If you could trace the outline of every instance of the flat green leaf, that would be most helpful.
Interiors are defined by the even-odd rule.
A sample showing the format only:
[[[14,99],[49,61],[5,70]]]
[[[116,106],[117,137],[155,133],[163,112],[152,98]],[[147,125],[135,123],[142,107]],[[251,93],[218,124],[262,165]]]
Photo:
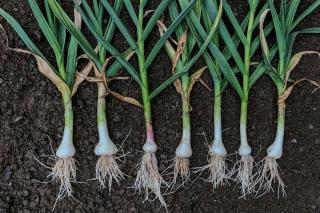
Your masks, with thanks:
[[[287,29],[287,33],[290,30],[296,15],[296,13],[300,3],[300,0],[292,0],[289,7],[286,19],[286,27],[290,27]]]
[[[96,18],[98,15],[99,17],[101,6],[100,2],[97,0],[93,0],[93,6]]]
[[[55,0],[48,0],[49,4],[55,15],[59,20],[59,21],[63,23],[67,29],[77,40],[80,46],[81,46],[97,67],[101,69],[102,65],[94,50],[90,44],[81,32],[66,14],[60,6]],[[82,16],[83,19],[87,26],[90,31],[95,37],[111,55],[115,57],[128,72],[140,85],[144,86],[142,83],[138,74],[132,65],[128,63],[116,49],[100,35],[96,31],[86,16]]]
[[[147,58],[145,64],[146,69],[150,66],[153,61],[158,54],[161,49],[164,45],[165,43],[177,27],[185,18],[192,9],[197,0],[193,0],[188,4],[186,6],[175,20],[169,27],[165,33],[159,40],[156,44]]]
[[[165,10],[169,5],[171,2],[175,2],[171,0],[162,0],[158,7],[156,9],[153,13],[153,14],[147,24],[143,32],[142,39],[143,40],[145,40],[149,35],[154,28],[156,24],[159,19],[163,14]]]
[[[59,43],[54,33],[51,28],[50,28],[48,23],[42,13],[36,1],[37,0],[28,0],[30,6],[38,23],[41,30],[45,36],[47,40],[57,56],[61,57],[61,48]]]
[[[90,19],[91,24],[93,25],[97,32],[101,35],[103,34],[102,27],[102,26],[98,19],[100,17],[96,17],[96,16],[94,12],[91,8],[87,0],[83,0],[82,3],[84,10],[80,7],[79,3],[74,0],[75,6],[75,7],[80,14],[81,16],[85,16]]]
[[[106,29],[105,32],[105,36],[104,36],[107,41],[110,42],[111,42],[113,37],[114,37],[116,26],[115,22],[110,18]],[[116,0],[114,4],[114,10],[117,15],[120,15],[122,8],[122,0]]]
[[[111,17],[108,22],[108,24],[105,30],[104,38],[110,43],[111,43],[115,33],[116,27],[116,25],[112,19]],[[116,14],[120,15],[122,8],[122,0],[116,0],[114,4],[114,10],[116,13]],[[107,52],[105,48],[104,49],[102,45],[99,45],[99,54],[101,61],[104,61],[106,58],[106,54]],[[103,9],[103,6],[102,7]]]
[[[316,27],[312,28],[309,28],[298,31],[291,34],[290,35],[286,43],[287,47],[286,60],[286,64],[288,64],[292,56],[292,52],[294,43],[298,35],[299,36],[301,34],[320,34],[320,27]]]
[[[57,2],[56,0],[48,0],[48,2],[51,8],[55,15],[58,19],[66,28],[77,40],[79,44],[88,56],[93,62],[94,64],[102,66],[94,50],[94,49],[86,38],[81,32],[75,25],[71,19],[70,19]]]
[[[169,13],[171,20],[174,20],[179,14],[178,6],[176,1],[172,1],[168,8],[169,9]],[[178,25],[176,29],[175,28],[176,37],[179,38],[181,37],[184,32],[186,28],[184,23],[180,23],[182,24]]]
[[[240,84],[233,71],[226,59],[221,52],[215,45],[213,42],[210,42],[208,46],[209,49],[211,53],[217,60],[217,62],[219,66],[225,77],[233,87],[241,98],[243,98],[244,94]],[[198,42],[202,40],[202,41],[206,39],[208,36],[195,14],[194,14],[192,10],[189,15],[186,19],[189,27],[194,36],[196,37]],[[181,1],[180,2],[181,6],[184,7],[185,3]],[[221,21],[219,26],[220,26],[222,22]],[[218,28],[221,29],[220,27]]]
[[[120,62],[116,60],[110,67],[110,68],[107,69],[106,73],[107,77],[113,77],[117,75],[118,73],[123,67],[120,63]],[[134,51],[130,48],[128,49],[122,53],[122,57],[126,59],[128,62],[134,54]]]
[[[302,21],[310,14],[317,9],[320,5],[320,0],[316,0],[312,5],[296,18],[291,27],[290,31],[294,30],[301,22]]]
[[[76,72],[77,62],[78,49],[78,45],[77,41],[75,37],[71,36],[70,42],[69,46],[68,51],[66,70],[66,83],[69,87],[71,89],[74,82]]]
[[[219,26],[219,32],[221,37],[229,50],[229,52],[242,73],[245,73],[246,71],[244,63],[237,49],[237,47],[234,42],[226,26],[222,20]],[[207,4],[206,5],[208,9],[210,12],[209,14],[213,20],[215,18],[217,13],[217,8],[216,10],[215,6],[211,0],[205,0]]]
[[[285,63],[286,46],[285,43],[285,34],[284,29],[281,22],[275,7],[272,0],[268,0],[269,5],[272,16],[272,18],[276,34],[277,42],[277,44],[279,48],[279,52],[280,62],[279,61],[280,66],[278,70],[279,70],[279,72],[283,72]],[[279,74],[282,75],[281,73]]]
[[[249,78],[249,88],[253,88],[252,87],[261,76],[266,72],[270,74],[270,73],[274,71],[271,71],[267,72],[269,67],[266,65],[265,64],[265,60],[258,65],[258,66],[252,73]],[[278,51],[278,47],[276,45],[272,47],[269,53],[269,61],[271,61],[275,56]]]
[[[232,11],[231,7],[230,6],[227,2],[226,0],[223,0],[223,3],[224,9],[229,19],[229,20],[234,28],[236,33],[238,36],[240,40],[244,46],[248,46],[249,44],[245,34],[241,26],[237,20],[237,19]]]
[[[195,63],[202,55],[206,49],[209,43],[212,42],[212,38],[216,31],[218,27],[221,20],[222,12],[222,5],[221,3],[220,8],[218,14],[214,23],[206,39],[203,43],[199,43],[200,48],[196,55],[191,59],[187,65],[182,68],[180,64],[178,68],[178,72],[177,72],[157,88],[151,93],[149,99],[151,99],[155,97],[171,84],[177,79],[188,72]]]
[[[124,0],[124,3],[127,9],[132,20],[136,27],[140,26],[139,25],[139,23],[138,18],[131,2],[131,0]]]
[[[255,53],[256,53],[260,46],[260,38],[258,35],[254,40],[251,45],[251,48],[250,53],[251,53],[250,57],[253,57]],[[266,37],[268,37],[273,31],[274,30],[273,23],[269,23],[264,29],[265,38]]]
[[[37,55],[42,56],[40,57],[44,58],[43,54],[41,52],[37,47],[32,41],[26,33],[18,22],[10,15],[1,8],[0,9],[0,14],[11,26],[17,33],[23,41],[30,51],[31,51]]]
[[[50,8],[47,1],[45,0],[44,1],[45,9],[46,13],[49,26],[52,30],[53,28],[55,33],[56,31],[56,22],[55,17]]]
[[[42,53],[32,41],[26,33],[18,22],[10,15],[2,9],[0,7],[0,16],[2,16],[10,25],[16,32],[25,44],[30,51],[36,55],[42,58],[51,68],[57,75],[58,73],[55,69],[48,61]]]
[[[138,47],[135,41],[131,35],[129,31],[125,26],[123,22],[116,13],[113,9],[109,2],[106,0],[101,0],[102,3],[105,8],[113,20],[114,22],[117,26],[119,30],[122,34],[132,49],[138,51]]]
[[[64,26],[63,25],[58,23],[57,30],[57,39],[59,43],[61,49],[60,50],[61,56],[63,53],[65,48],[66,42],[67,32]]]

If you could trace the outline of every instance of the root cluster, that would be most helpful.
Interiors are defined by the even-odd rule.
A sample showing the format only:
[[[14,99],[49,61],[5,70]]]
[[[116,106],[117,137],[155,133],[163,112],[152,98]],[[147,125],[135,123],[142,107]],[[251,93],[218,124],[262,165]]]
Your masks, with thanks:
[[[209,170],[210,174],[207,180],[208,182],[212,183],[213,189],[214,190],[218,188],[220,186],[227,184],[229,179],[230,179],[233,174],[233,172],[228,170],[226,159],[224,156],[217,155],[213,153],[210,153],[210,157],[208,160],[208,164],[205,166],[198,169],[197,172],[202,172],[206,170]]]
[[[149,200],[149,194],[150,192],[154,194],[155,198],[159,199],[160,202],[162,206],[166,207],[167,206],[161,192],[161,188],[162,184],[166,184],[164,180],[161,176],[158,170],[157,161],[156,157],[154,153],[145,153],[143,156],[139,166],[140,166],[137,175],[134,185],[135,188],[139,190],[140,193],[142,189],[145,191],[146,195],[145,200]]]
[[[76,176],[76,167],[74,158],[70,157],[68,158],[62,158],[58,159],[53,167],[51,172],[49,175],[53,180],[57,180],[61,183],[59,192],[57,198],[57,199],[61,199],[65,197],[67,195],[68,197],[72,197],[72,191],[73,193],[71,182],[75,182]]]
[[[274,191],[272,186],[273,182],[278,184],[278,197],[280,193],[282,190],[283,197],[287,196],[286,195],[285,187],[286,187],[281,177],[280,173],[280,169],[276,159],[268,157],[266,157],[262,162],[263,164],[261,168],[258,173],[258,178],[256,181],[255,185],[259,186],[258,187],[257,192],[261,192],[262,190],[262,195],[271,191]]]
[[[190,166],[189,158],[174,157],[174,177],[172,183],[174,186],[177,182],[178,176],[180,175],[182,179],[183,184],[189,180],[190,178],[190,170],[189,166]]]
[[[106,188],[106,183],[108,184],[109,194],[110,192],[112,187],[112,183],[114,180],[117,184],[121,183],[119,182],[124,179],[124,174],[120,169],[115,157],[112,155],[107,155],[105,156],[101,156],[98,160],[96,164],[96,177],[98,180],[102,188]]]
[[[242,196],[244,197],[254,191],[254,179],[253,174],[254,160],[252,156],[250,155],[246,156],[242,156],[239,162],[237,163],[239,164],[237,177],[236,178],[240,185]]]

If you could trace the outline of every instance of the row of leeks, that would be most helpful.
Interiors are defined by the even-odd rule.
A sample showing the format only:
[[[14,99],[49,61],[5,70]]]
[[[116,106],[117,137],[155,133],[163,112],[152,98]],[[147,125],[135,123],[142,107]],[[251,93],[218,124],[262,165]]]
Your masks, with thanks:
[[[73,196],[71,183],[76,179],[75,150],[73,143],[73,121],[72,98],[81,82],[85,80],[96,82],[98,90],[97,105],[97,121],[99,140],[94,153],[99,156],[96,166],[96,177],[103,188],[108,187],[110,192],[113,181],[119,183],[125,176],[118,163],[118,148],[109,136],[106,114],[106,105],[105,96],[108,94],[142,108],[144,112],[146,136],[146,141],[142,148],[144,152],[140,162],[134,186],[138,191],[144,190],[147,200],[151,191],[164,207],[166,207],[161,188],[169,186],[159,172],[156,156],[157,146],[154,136],[152,120],[151,100],[173,83],[182,100],[182,139],[176,150],[174,158],[172,184],[176,184],[180,175],[184,184],[190,176],[189,159],[192,154],[191,144],[190,95],[194,85],[205,71],[209,71],[213,79],[214,95],[214,139],[209,149],[210,158],[207,165],[197,168],[198,173],[209,170],[208,180],[215,189],[234,177],[239,184],[243,196],[259,191],[266,192],[272,190],[272,183],[277,182],[285,195],[285,186],[281,178],[276,160],[282,156],[284,135],[285,102],[293,88],[299,81],[289,86],[289,75],[299,62],[303,55],[320,53],[310,51],[302,52],[292,56],[292,49],[296,38],[299,34],[320,33],[320,28],[311,28],[298,31],[293,31],[307,16],[318,8],[320,0],[316,0],[311,6],[300,15],[296,15],[300,0],[281,0],[279,13],[276,9],[273,0],[268,0],[264,5],[258,0],[248,0],[249,12],[240,23],[226,0],[164,0],[152,12],[145,10],[149,0],[139,0],[137,12],[130,0],[115,0],[112,6],[108,0],[93,0],[91,5],[87,0],[74,0],[75,8],[73,21],[64,11],[59,0],[44,0],[45,14],[43,14],[35,0],[28,0],[31,8],[41,29],[54,53],[56,60],[56,66],[52,65],[32,41],[14,18],[0,8],[0,14],[15,30],[31,52],[13,48],[16,52],[30,53],[36,58],[40,72],[50,79],[61,92],[65,109],[65,126],[63,138],[57,151],[57,162],[52,168],[51,178],[60,180],[61,184],[58,196],[59,200],[66,195]],[[247,121],[250,89],[263,74],[268,74],[278,89],[278,125],[276,139],[267,151],[267,155],[256,171],[251,148],[247,139]],[[238,94],[241,103],[240,118],[240,145],[238,152],[241,157],[234,170],[229,169],[226,162],[227,152],[222,139],[221,105],[223,91],[229,84]],[[154,60],[163,46],[172,62],[172,76],[152,92],[149,87],[148,71]],[[121,69],[125,69],[128,73],[140,86],[142,104],[132,98],[124,97],[110,90],[108,85],[117,75]],[[152,30],[158,27],[161,36],[148,55],[145,51],[145,44]],[[111,43],[117,29],[130,47],[126,51],[120,52]],[[134,34],[127,28],[120,15],[124,7],[127,11],[135,28]],[[96,47],[91,44],[81,30],[82,20],[95,39]],[[207,65],[196,72],[191,72],[192,67],[201,57]],[[77,61],[84,58],[90,60],[77,76]],[[168,29],[160,18],[167,9],[171,23]],[[277,39],[270,50],[266,37],[274,32]],[[263,52],[263,60],[256,62],[253,57],[261,45]],[[233,29],[233,36],[227,27],[222,16],[223,12]],[[264,22],[269,11],[273,21],[265,26]],[[135,55],[139,67],[134,67],[130,60]],[[78,45],[84,50],[85,55],[78,57]],[[278,65],[274,68],[273,59],[278,54]],[[107,25],[102,21],[106,15],[110,16]],[[87,77],[93,69],[95,77]],[[255,33],[260,26],[260,34],[255,37]],[[64,46],[69,42],[69,48]],[[243,47],[244,53],[239,50]],[[150,13],[151,17],[146,21]]]
[[[234,29],[236,36],[231,37],[222,19],[219,26],[219,34],[224,42],[227,49],[221,52],[217,50],[219,47],[218,40],[213,40],[212,44],[208,44],[208,49],[217,60],[208,60],[205,53],[204,57],[209,69],[212,62],[216,63],[212,73],[213,79],[215,86],[215,108],[219,108],[219,101],[224,86],[224,81],[219,78],[219,69],[227,81],[235,90],[239,96],[241,102],[240,127],[240,146],[238,152],[242,159],[237,163],[236,180],[240,185],[242,195],[245,196],[251,193],[267,192],[272,190],[272,183],[278,183],[278,193],[282,190],[285,197],[285,186],[281,178],[276,160],[282,156],[284,133],[285,102],[293,88],[300,80],[289,86],[288,83],[290,74],[300,61],[303,55],[314,54],[320,56],[318,52],[310,51],[302,52],[292,56],[292,51],[296,37],[300,34],[312,34],[319,33],[319,27],[304,29],[296,32],[292,32],[307,16],[318,8],[320,4],[319,0],[316,1],[303,12],[299,15],[296,15],[300,0],[290,2],[283,0],[281,2],[280,13],[275,8],[273,0],[269,0],[263,5],[257,0],[248,0],[249,8],[249,12],[242,23],[239,23],[226,0],[223,0],[224,11]],[[278,121],[277,134],[274,142],[267,150],[267,157],[258,166],[257,173],[254,172],[254,160],[251,154],[251,148],[247,140],[246,128],[247,124],[249,93],[250,89],[264,73],[270,76],[277,88],[279,97],[278,104],[279,109],[278,114]],[[209,178],[215,188],[218,183],[223,183],[223,178],[228,179],[233,175],[234,171],[232,170],[225,173],[226,169],[223,163],[212,163],[212,157],[208,166],[203,168],[210,168],[211,174]],[[201,25],[195,14],[191,13],[190,18],[186,17],[189,23],[189,27],[193,26],[194,35],[203,41],[207,34]],[[217,143],[221,138],[216,135],[217,129],[220,135],[221,133],[220,123],[215,123],[215,139],[210,149],[210,155],[217,153],[221,156],[225,156],[226,152],[222,143]],[[217,15],[217,5],[208,0],[204,0],[205,7],[208,11],[208,21],[211,15],[212,21]],[[264,60],[256,65],[252,59],[260,44],[264,54]],[[278,41],[269,49],[266,38],[274,29]],[[271,10],[272,18],[272,22],[264,26],[265,15]],[[275,69],[272,65],[271,62],[275,55],[279,55],[279,64]],[[237,50],[238,44],[242,44],[244,48],[244,57],[242,60],[240,54]],[[228,61],[231,57],[237,66],[233,70]],[[260,35],[254,38],[254,30],[260,26]],[[236,78],[235,73],[240,73],[242,82]],[[219,121],[220,114],[216,113],[214,119]],[[221,169],[218,176],[216,172]],[[259,7],[263,8],[258,12]],[[223,85],[220,88],[216,85]],[[215,166],[210,167],[210,163]]]
[[[319,7],[320,1],[316,1],[303,12],[299,15],[296,14],[300,1],[281,1],[280,13],[276,11],[273,1],[269,0],[263,5],[257,0],[248,0],[249,12],[243,21],[239,23],[226,0],[223,0],[224,11],[236,34],[232,38],[222,20],[219,26],[219,34],[224,43],[227,48],[219,52],[219,46],[218,39],[213,40],[208,46],[208,52],[212,54],[214,60],[210,60],[204,52],[204,58],[213,78],[215,90],[215,138],[209,151],[211,157],[209,161],[209,165],[201,169],[210,169],[211,174],[208,180],[213,183],[214,189],[218,184],[222,184],[236,172],[236,180],[240,185],[242,195],[245,196],[251,193],[267,192],[272,190],[272,183],[278,183],[278,192],[282,191],[285,196],[285,187],[278,170],[278,165],[276,161],[282,156],[284,133],[284,112],[285,106],[284,102],[289,95],[293,88],[299,81],[288,87],[289,75],[301,59],[303,55],[320,53],[310,51],[302,52],[297,54],[292,57],[292,50],[296,37],[300,34],[315,33],[319,33],[320,28],[311,28],[293,32],[300,22]],[[267,149],[267,156],[258,167],[257,172],[254,174],[254,160],[251,154],[251,148],[247,140],[246,128],[247,124],[249,93],[250,89],[264,73],[268,74],[277,86],[279,98],[278,127],[275,142]],[[237,171],[227,169],[221,158],[226,155],[226,151],[221,140],[220,103],[221,94],[225,86],[225,80],[233,87],[239,96],[241,102],[240,127],[240,146],[238,152],[241,158],[237,166]],[[191,12],[186,19],[191,30],[192,29],[197,40],[203,41],[208,34],[196,15]],[[204,11],[207,11],[207,16],[203,22],[205,26],[209,19],[214,20],[217,15],[217,4],[209,0],[204,0]],[[261,43],[264,55],[264,60],[256,65],[252,59]],[[266,40],[266,36],[270,34],[274,30],[278,41],[269,49]],[[272,22],[265,26],[263,25],[265,17],[269,10],[272,14]],[[272,67],[271,62],[275,55],[279,55],[279,64],[277,68]],[[244,51],[244,59],[241,58],[241,54],[237,49],[239,44],[243,45]],[[254,38],[254,30],[260,27],[260,35]],[[236,65],[235,68],[231,68],[231,63],[228,63],[231,58]],[[241,82],[235,75],[240,72]],[[259,13],[257,8],[262,8]],[[178,0],[182,3],[186,1]],[[225,79],[221,79],[221,74]],[[218,160],[215,156],[219,156]]]
[[[300,80],[289,86],[287,85],[291,71],[296,67],[303,55],[314,54],[320,55],[313,51],[305,51],[292,56],[292,50],[296,37],[300,34],[311,34],[319,33],[319,28],[312,28],[301,30],[297,32],[292,32],[307,16],[318,8],[320,1],[316,1],[300,15],[296,14],[300,1],[281,1],[280,13],[276,11],[273,1],[269,0],[263,6],[259,0],[248,0],[249,10],[243,21],[239,23],[230,6],[226,0],[222,0],[222,5],[225,13],[234,30],[235,35],[231,36],[223,20],[219,21],[217,33],[215,30],[215,23],[221,16],[217,1],[203,0],[190,13],[186,18],[186,26],[182,24],[176,31],[177,49],[173,48],[168,40],[166,47],[167,52],[173,63],[173,69],[177,69],[172,77],[162,85],[173,83],[182,97],[182,114],[183,128],[182,139],[176,150],[173,183],[176,183],[178,174],[182,176],[183,182],[189,178],[189,164],[187,160],[192,153],[188,131],[190,125],[189,112],[190,108],[189,104],[190,92],[196,79],[200,77],[204,70],[203,68],[189,77],[189,69],[182,69],[188,61],[195,43],[199,43],[199,49],[207,38],[212,38],[206,50],[201,53],[208,69],[212,75],[214,86],[214,140],[209,149],[209,160],[208,165],[198,168],[197,171],[209,170],[210,174],[207,180],[213,184],[213,190],[225,183],[236,173],[235,179],[240,185],[242,197],[254,192],[259,193],[262,189],[263,193],[272,190],[272,183],[278,183],[278,192],[282,191],[285,197],[285,186],[280,176],[276,160],[282,156],[284,129],[285,106],[284,102],[294,87]],[[247,124],[249,97],[250,90],[260,77],[265,73],[271,77],[278,89],[279,101],[278,100],[279,109],[277,134],[274,143],[267,149],[267,156],[261,163],[257,164],[258,170],[254,171],[255,166],[251,148],[247,139]],[[222,141],[221,106],[221,94],[228,84],[232,86],[239,96],[241,102],[240,117],[240,145],[238,153],[241,157],[237,164],[236,171],[227,167],[225,160],[227,151]],[[173,2],[169,8],[169,12],[172,19],[188,4],[188,0],[178,0],[177,2]],[[275,30],[277,41],[270,50],[267,44],[266,37]],[[253,57],[261,45],[264,55],[264,59],[258,63],[254,61]],[[272,22],[265,26],[263,25],[265,17],[270,10],[272,14]],[[280,58],[278,68],[272,67],[271,61],[277,54]],[[242,44],[244,51],[243,58],[238,48]],[[160,32],[166,29],[161,21],[159,26]],[[254,38],[254,30],[260,30],[260,34]],[[225,43],[224,49],[220,50],[221,40]],[[237,77],[238,72],[241,77],[241,82]],[[230,65],[235,62],[235,68]],[[215,35],[210,35],[213,31]]]
[[[151,107],[151,101],[148,80],[148,69],[172,33],[193,7],[196,0],[191,1],[188,5],[171,24],[167,31],[163,36],[155,45],[148,56],[145,52],[145,42],[162,14],[167,8],[171,1],[169,0],[162,1],[161,3],[155,10],[149,21],[145,24],[145,16],[148,11],[144,10],[148,1],[144,0],[139,1],[139,8],[138,12],[135,11],[130,0],[124,0],[123,2],[136,29],[135,34],[131,34],[112,5],[107,0],[101,0],[100,3],[111,18],[117,28],[123,36],[138,59],[138,70],[136,70],[116,48],[112,46],[111,42],[106,39],[100,29],[100,25],[95,17],[94,12],[90,8],[86,0],[83,0],[83,7],[75,1],[75,6],[92,34],[97,41],[109,54],[115,58],[140,86],[143,103],[142,107],[144,111],[146,135],[146,141],[143,147],[144,154],[139,164],[139,168],[134,186],[138,191],[145,190],[146,198],[144,199],[149,200],[149,193],[152,192],[162,205],[166,207],[165,201],[161,193],[161,187],[166,184],[158,170],[157,160],[155,154],[157,150],[157,146],[154,137]],[[80,45],[90,59],[95,64],[98,60],[93,47],[91,47],[85,36],[81,32],[63,10],[60,5],[56,0],[49,0],[48,2],[55,15],[64,25],[72,35],[76,37]],[[112,176],[117,180],[121,176],[119,171],[118,176]],[[106,129],[102,130],[105,134]],[[166,88],[160,88],[161,91]],[[114,172],[109,175],[114,175]]]

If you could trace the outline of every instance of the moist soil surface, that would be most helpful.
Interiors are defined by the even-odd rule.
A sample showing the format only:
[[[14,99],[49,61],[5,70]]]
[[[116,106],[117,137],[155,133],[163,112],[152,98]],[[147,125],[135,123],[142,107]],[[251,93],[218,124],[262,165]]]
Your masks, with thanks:
[[[62,137],[63,129],[63,110],[60,94],[52,83],[39,73],[35,59],[27,55],[15,53],[7,49],[4,35],[1,31],[0,38],[0,166],[0,212],[50,212],[54,206],[59,187],[57,182],[45,182],[51,180],[47,176],[50,170],[36,162],[37,157],[42,163],[51,166],[55,163],[47,156],[53,155]],[[204,180],[208,174],[191,174],[191,182],[185,187],[181,187],[174,193],[165,196],[170,212],[320,212],[320,162],[319,158],[320,144],[320,91],[312,93],[314,87],[307,83],[302,83],[294,89],[287,102],[285,137],[285,147],[283,157],[279,162],[286,187],[287,197],[278,197],[277,193],[269,193],[257,198],[250,196],[240,199],[239,186],[233,182],[214,191],[211,185]],[[151,202],[143,202],[144,196],[131,188],[137,172],[136,166],[142,155],[141,148],[145,141],[143,110],[107,96],[107,113],[111,137],[118,144],[123,143],[124,152],[130,152],[121,168],[129,176],[119,186],[115,184],[110,193],[106,190],[102,191],[96,180],[89,180],[95,177],[95,165],[97,158],[94,154],[94,148],[98,140],[96,124],[96,84],[84,82],[74,98],[75,124],[74,142],[77,149],[75,157],[77,161],[77,178],[79,182],[74,184],[74,199],[65,199],[57,203],[54,212],[166,212],[157,201]],[[263,159],[266,149],[273,141],[276,129],[276,89],[267,76],[263,76],[253,88],[250,97],[248,136],[257,163]],[[157,154],[159,168],[162,172],[170,165],[174,155],[175,149],[181,138],[181,100],[174,87],[171,86],[153,100],[152,106],[155,135],[159,148]],[[198,83],[193,90],[191,99],[192,135],[193,156],[190,161],[192,167],[206,165],[208,154],[207,144],[213,140],[213,93]],[[223,139],[229,153],[235,153],[239,145],[239,99],[234,91],[228,87],[223,96]],[[8,1],[0,0],[0,6],[16,18],[42,50],[50,55],[50,50],[46,45],[45,39],[38,28],[27,1],[14,0]],[[154,88],[170,76],[171,62],[162,50],[149,70],[150,87]],[[303,78],[320,79],[320,62],[314,55],[303,59],[292,75],[295,80]],[[124,95],[140,99],[139,86],[132,80],[126,81],[115,81],[110,84],[111,89]],[[312,50],[320,51],[320,36],[307,35],[298,37],[294,51]],[[25,48],[24,44],[1,17],[0,22],[7,31],[10,47]],[[247,1],[229,0],[238,17],[242,18],[247,10]],[[320,26],[320,10],[317,10],[302,23],[301,27]],[[128,46],[118,31],[113,44],[122,51]],[[156,29],[147,41],[147,53],[159,38]],[[212,87],[212,81],[209,74],[205,73],[202,80]],[[72,3],[63,0],[63,7],[72,13]],[[303,11],[313,0],[302,1],[299,11]],[[236,154],[230,154],[229,167],[233,166],[237,158]],[[128,26],[133,26],[129,20],[129,16],[125,10],[122,15]],[[149,9],[155,8],[160,1],[152,0],[149,5]],[[200,61],[193,70],[200,68],[204,65]]]

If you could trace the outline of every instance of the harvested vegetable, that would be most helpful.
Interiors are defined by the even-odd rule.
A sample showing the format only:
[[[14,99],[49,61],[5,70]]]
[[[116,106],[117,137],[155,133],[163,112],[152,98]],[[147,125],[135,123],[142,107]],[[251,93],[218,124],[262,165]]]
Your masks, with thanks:
[[[181,175],[182,180],[182,184],[189,180],[190,171],[189,164],[189,159],[192,155],[191,140],[191,136],[190,113],[191,109],[190,102],[190,97],[193,87],[197,81],[200,81],[200,78],[206,69],[206,66],[191,75],[188,73],[194,62],[196,62],[210,41],[217,27],[221,17],[219,17],[214,24],[211,25],[212,31],[203,45],[199,47],[200,49],[195,56],[191,57],[197,43],[194,36],[188,30],[186,23],[179,25],[175,31],[176,37],[178,41],[176,51],[175,49],[170,41],[168,40],[165,45],[167,53],[173,63],[172,72],[177,76],[181,75],[180,79],[175,80],[174,84],[178,93],[181,95],[182,101],[182,123],[183,129],[181,142],[180,143],[176,150],[173,166],[174,167],[172,184],[175,184],[179,175]],[[170,17],[173,22],[179,13],[178,5],[174,2],[172,2],[169,7]],[[202,3],[198,1],[194,9],[199,17],[201,16],[201,9]],[[167,29],[163,23],[159,20],[158,25],[161,36]]]
[[[267,155],[262,162],[262,164],[256,184],[258,185],[258,191],[263,191],[263,193],[273,191],[272,184],[277,182],[278,186],[278,196],[281,190],[283,196],[286,196],[285,185],[281,177],[279,167],[277,160],[281,158],[283,153],[285,118],[285,110],[286,106],[285,102],[295,85],[304,80],[303,78],[290,85],[289,81],[291,73],[299,63],[304,55],[317,54],[320,58],[320,53],[313,51],[306,51],[300,52],[292,56],[294,43],[297,36],[301,34],[313,34],[320,33],[320,28],[318,27],[304,29],[294,32],[295,29],[307,16],[318,8],[320,4],[320,0],[315,1],[309,8],[299,15],[296,14],[301,0],[293,0],[289,2],[281,0],[280,12],[277,12],[276,8],[272,0],[268,0],[269,9],[265,10],[260,19],[260,29],[261,45],[263,50],[265,62],[267,69],[267,73],[275,84],[278,92],[278,110],[277,131],[275,140],[272,145],[267,148]],[[266,17],[269,12],[271,12],[272,18],[272,23],[274,26],[277,40],[276,45],[277,46],[279,59],[275,68],[272,64],[273,53],[270,53],[268,44],[265,35],[264,22]]]
[[[226,161],[227,151],[223,143],[222,136],[221,106],[222,96],[223,91],[226,87],[227,83],[223,76],[215,57],[211,55],[209,51],[206,51],[203,57],[210,72],[213,80],[214,92],[214,139],[209,149],[209,155],[208,164],[197,169],[202,172],[208,169],[210,173],[207,181],[211,183],[214,191],[218,187],[224,185],[230,179],[233,174],[232,170],[229,170]],[[209,7],[203,2],[203,8],[201,16],[203,26],[207,33],[209,32],[213,23],[214,19],[217,15],[216,13],[214,17],[212,17],[208,14],[212,14]],[[220,37],[218,31],[214,36],[212,40],[215,46],[220,47]],[[210,7],[214,7],[217,12],[218,10],[218,1],[210,1]],[[220,7],[221,12],[222,14],[222,3]]]
[[[103,42],[111,42],[115,32],[116,26],[113,20],[110,18],[106,28],[103,24],[103,19],[105,11],[104,7],[101,2],[94,0],[92,9],[86,0],[82,0],[82,7],[75,1],[75,6],[87,26],[92,27],[104,41],[97,39],[97,48],[95,49],[88,41],[78,28],[75,26],[67,15],[59,5],[57,1],[48,1],[54,13],[62,24],[66,26],[67,30],[73,34],[86,54],[86,57],[89,57],[91,61],[88,66],[94,69],[95,78],[87,77],[91,70],[90,68],[77,77],[82,81],[86,79],[97,83],[98,90],[97,109],[97,123],[99,135],[99,142],[95,148],[95,153],[99,158],[96,164],[96,178],[99,182],[102,188],[106,188],[106,182],[110,193],[113,181],[120,184],[120,181],[124,179],[124,174],[120,169],[117,161],[120,157],[117,157],[118,149],[110,137],[106,117],[106,105],[105,96],[109,94],[119,99],[138,105],[136,100],[126,97],[112,91],[108,87],[108,85],[112,79],[117,79],[115,76],[117,75],[122,67],[121,63],[116,61],[108,68],[111,58],[107,56],[108,48]],[[123,53],[113,52],[117,57],[121,57],[122,63],[126,64],[133,54],[132,50],[129,49]],[[113,7],[115,13],[119,14],[123,4],[123,0],[116,0]]]
[[[241,192],[243,196],[244,196],[252,192],[254,184],[253,175],[254,160],[251,155],[252,149],[248,143],[247,136],[247,120],[248,112],[249,94],[250,88],[253,84],[252,79],[250,79],[255,73],[251,74],[251,67],[253,63],[252,58],[254,45],[253,41],[253,34],[255,27],[255,20],[257,20],[256,12],[259,5],[259,0],[248,0],[249,10],[247,28],[246,34],[237,20],[228,3],[224,0],[224,9],[228,18],[233,26],[238,37],[244,47],[244,58],[242,59],[239,52],[234,48],[235,46],[231,39],[230,43],[226,41],[226,45],[227,45],[233,58],[242,77],[242,85],[237,79],[233,79],[232,82],[228,81],[234,86],[237,91],[241,101],[240,128],[240,140],[241,144],[239,148],[238,152],[241,157],[240,161],[238,163],[238,167],[237,180],[241,186]]]
[[[3,10],[0,7],[0,14],[12,27],[15,30],[30,51],[19,49],[11,49],[19,53],[24,53],[33,55],[37,62],[39,71],[49,79],[58,89],[61,93],[63,101],[65,113],[64,114],[65,124],[63,137],[56,153],[57,158],[55,164],[52,168],[52,172],[49,176],[54,180],[59,180],[61,184],[57,199],[61,199],[66,196],[72,196],[72,189],[71,182],[74,182],[76,178],[76,167],[74,157],[76,151],[73,142],[73,119],[72,96],[76,91],[79,84],[75,78],[76,70],[78,46],[76,39],[71,36],[68,49],[67,47],[66,49],[67,35],[65,27],[58,22],[54,16],[49,6],[47,1],[44,1],[46,17],[44,15],[35,0],[28,0],[29,4],[41,30],[53,51],[55,58],[56,66],[52,65],[49,61],[33,42],[16,20]],[[78,30],[81,26],[81,18],[75,10],[74,17],[74,23]]]

